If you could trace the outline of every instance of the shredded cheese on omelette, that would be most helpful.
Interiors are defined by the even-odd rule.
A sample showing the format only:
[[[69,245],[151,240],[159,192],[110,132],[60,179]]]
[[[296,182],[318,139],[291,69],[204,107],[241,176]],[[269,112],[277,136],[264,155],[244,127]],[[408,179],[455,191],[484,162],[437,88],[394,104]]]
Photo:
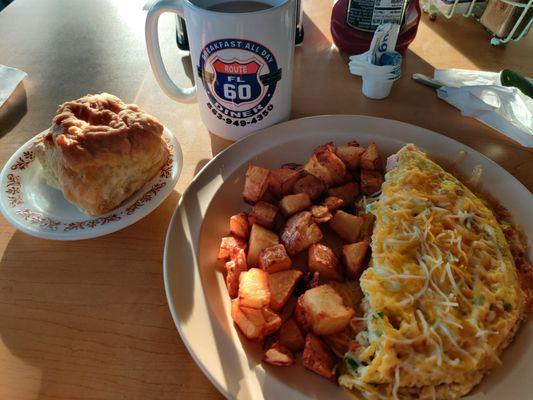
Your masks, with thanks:
[[[508,244],[498,223],[490,209],[457,179],[433,162],[413,145],[407,145],[397,153],[395,165],[387,174],[380,198],[366,207],[377,217],[372,239],[372,259],[370,267],[361,275],[360,284],[365,296],[363,302],[365,327],[357,336],[358,348],[345,356],[351,360],[349,369],[339,380],[342,385],[359,391],[366,399],[455,399],[469,392],[499,361],[498,356],[513,335],[522,312],[524,299]]]

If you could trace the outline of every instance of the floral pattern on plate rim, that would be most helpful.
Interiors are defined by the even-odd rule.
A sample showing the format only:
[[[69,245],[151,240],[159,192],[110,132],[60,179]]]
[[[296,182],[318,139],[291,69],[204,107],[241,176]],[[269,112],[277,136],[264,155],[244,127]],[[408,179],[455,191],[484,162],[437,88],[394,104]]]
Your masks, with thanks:
[[[171,144],[170,139],[164,136],[163,138],[167,144],[170,153],[167,160],[160,170],[157,175],[158,180],[138,199],[124,211],[120,211],[122,212],[81,221],[67,222],[58,221],[45,216],[41,213],[24,207],[20,209],[15,210],[15,214],[31,224],[52,231],[56,231],[61,227],[66,232],[76,230],[92,229],[98,226],[121,220],[124,215],[129,216],[133,214],[144,205],[150,202],[167,183],[166,179],[170,179],[175,160],[174,153],[174,146]],[[7,176],[7,182],[5,188],[5,192],[7,196],[9,207],[14,208],[18,206],[24,206],[24,200],[22,187],[21,176],[10,172]],[[11,171],[23,171],[36,159],[33,151],[27,150],[10,167]]]

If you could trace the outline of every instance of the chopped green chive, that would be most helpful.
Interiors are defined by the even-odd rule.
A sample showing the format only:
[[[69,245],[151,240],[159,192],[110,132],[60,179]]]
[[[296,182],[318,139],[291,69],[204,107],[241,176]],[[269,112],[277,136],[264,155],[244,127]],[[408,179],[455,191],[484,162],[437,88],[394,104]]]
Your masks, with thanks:
[[[346,357],[345,355],[344,360],[346,365],[350,370],[354,371],[359,367],[359,363],[355,360],[350,357]]]

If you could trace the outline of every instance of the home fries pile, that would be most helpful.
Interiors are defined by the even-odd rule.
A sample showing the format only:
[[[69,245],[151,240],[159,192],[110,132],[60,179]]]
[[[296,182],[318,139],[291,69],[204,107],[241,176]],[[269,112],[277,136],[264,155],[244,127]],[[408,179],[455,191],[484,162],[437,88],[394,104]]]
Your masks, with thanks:
[[[336,354],[342,357],[350,341],[345,331],[354,316],[360,314],[358,307],[361,296],[356,280],[369,261],[369,243],[374,218],[356,205],[358,199],[378,193],[383,182],[382,159],[374,142],[365,148],[353,141],[337,148],[331,142],[316,148],[306,165],[287,164],[278,169],[269,170],[255,165],[248,166],[242,199],[254,206],[249,214],[242,212],[230,218],[230,236],[222,238],[218,258],[226,261],[226,281],[229,295],[232,299],[231,312],[234,322],[248,339],[265,340],[264,361],[272,365],[287,366],[295,363],[295,354],[303,351],[303,366],[327,378],[335,376]],[[319,242],[334,235],[338,237],[335,250]],[[293,257],[303,253],[308,257],[293,264]]]

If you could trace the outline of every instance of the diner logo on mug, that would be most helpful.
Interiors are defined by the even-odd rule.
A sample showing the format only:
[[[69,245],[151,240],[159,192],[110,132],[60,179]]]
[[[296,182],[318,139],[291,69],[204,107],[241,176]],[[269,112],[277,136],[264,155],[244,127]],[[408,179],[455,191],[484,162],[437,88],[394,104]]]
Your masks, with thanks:
[[[259,81],[258,72],[262,66],[254,58],[245,64],[235,59],[228,62],[218,58],[211,64],[215,72],[215,78],[213,84],[214,93],[221,102],[226,103],[239,105],[248,103],[253,104],[260,96],[264,89]]]
[[[277,83],[281,78],[281,71],[273,54],[268,48],[256,42],[240,39],[223,39],[210,42],[202,50],[198,67],[198,72],[210,102],[207,106],[219,119],[224,119],[226,123],[238,126],[245,126],[263,120],[274,107],[270,102],[275,92]]]

